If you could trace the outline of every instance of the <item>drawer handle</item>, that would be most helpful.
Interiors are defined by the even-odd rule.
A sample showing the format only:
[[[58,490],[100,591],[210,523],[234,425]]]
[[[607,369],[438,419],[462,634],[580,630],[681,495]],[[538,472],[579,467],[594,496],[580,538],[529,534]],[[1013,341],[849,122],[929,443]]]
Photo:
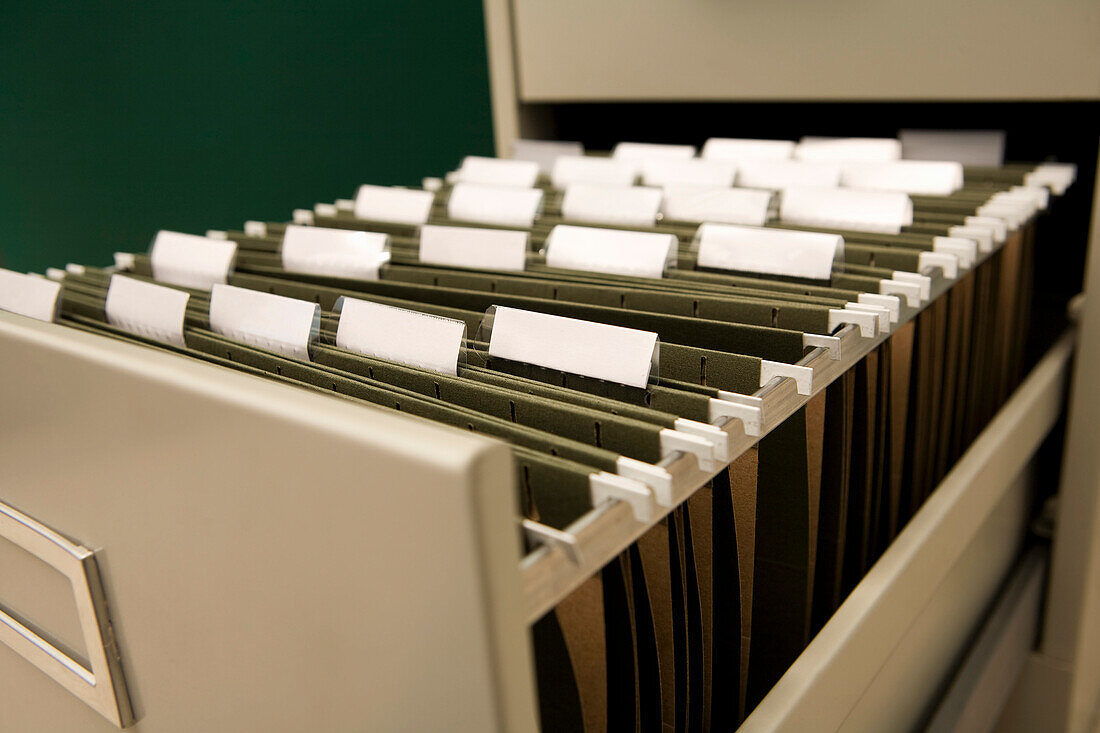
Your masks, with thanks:
[[[91,666],[90,670],[29,629],[0,608],[0,640],[70,692],[121,729],[135,722],[122,671],[119,651],[115,641],[94,551],[73,543],[30,517],[0,501],[0,535],[69,578],[75,601],[81,630]]]

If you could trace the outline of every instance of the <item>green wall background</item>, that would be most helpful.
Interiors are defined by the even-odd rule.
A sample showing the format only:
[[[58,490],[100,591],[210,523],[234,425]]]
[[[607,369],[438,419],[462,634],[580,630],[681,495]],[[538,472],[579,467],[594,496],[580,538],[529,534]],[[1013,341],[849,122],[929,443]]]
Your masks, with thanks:
[[[7,0],[0,4],[0,263],[11,269],[40,271],[67,263],[110,264],[113,251],[144,251],[159,228],[199,233],[209,229],[238,228],[245,219],[286,220],[293,209],[352,195],[360,183],[411,184],[454,167],[464,154],[492,154],[492,130],[482,10],[480,0],[317,2],[54,2]]]

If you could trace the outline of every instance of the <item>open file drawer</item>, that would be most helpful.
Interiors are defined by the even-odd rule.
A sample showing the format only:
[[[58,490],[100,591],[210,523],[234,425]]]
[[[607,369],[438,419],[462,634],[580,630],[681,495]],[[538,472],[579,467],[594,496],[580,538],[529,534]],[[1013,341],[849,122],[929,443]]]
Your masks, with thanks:
[[[95,553],[138,731],[358,729],[533,730],[535,706],[507,448],[493,441],[47,324],[0,313],[0,401],[5,407],[0,500]],[[827,626],[745,724],[748,730],[799,730],[810,720],[824,729],[867,729],[883,708],[917,721],[934,702],[943,675],[960,653],[1015,557],[1022,535],[1030,459],[1060,414],[1072,340],[1067,336],[1049,353]],[[4,680],[4,726],[12,730],[111,730],[111,723],[47,675],[8,648],[0,650]],[[5,608],[79,659],[88,654],[75,611],[45,565],[23,557],[1,587],[22,605]]]

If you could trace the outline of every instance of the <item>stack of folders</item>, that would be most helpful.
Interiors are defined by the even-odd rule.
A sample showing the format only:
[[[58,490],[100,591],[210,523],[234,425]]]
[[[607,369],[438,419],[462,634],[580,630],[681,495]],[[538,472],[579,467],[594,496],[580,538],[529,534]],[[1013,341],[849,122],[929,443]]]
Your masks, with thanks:
[[[466,158],[458,170],[417,189],[364,185],[354,198],[295,212],[291,223],[246,222],[241,231],[159,232],[147,254],[116,254],[113,268],[72,266],[40,277],[0,273],[0,306],[78,329],[402,412],[507,441],[512,445],[527,554],[522,565],[544,730],[731,730],[759,702],[881,554],[1022,378],[1036,221],[1075,178],[1073,167],[1054,164],[966,168],[954,162],[900,161],[898,141],[861,139],[782,141],[711,139],[704,148],[621,143],[611,154],[587,155],[576,143],[520,142],[515,159]]]

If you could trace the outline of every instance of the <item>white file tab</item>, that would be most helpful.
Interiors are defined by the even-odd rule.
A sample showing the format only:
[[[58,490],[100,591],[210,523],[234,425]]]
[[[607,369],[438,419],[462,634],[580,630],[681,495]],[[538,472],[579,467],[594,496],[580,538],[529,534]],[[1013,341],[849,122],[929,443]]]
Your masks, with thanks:
[[[208,290],[216,283],[225,283],[233,265],[237,248],[234,242],[169,231],[159,231],[150,250],[151,265],[154,278],[168,283],[197,289]]]
[[[795,141],[783,140],[721,138],[709,138],[704,145],[701,154],[701,158],[713,160],[725,160],[739,162],[750,160],[770,160],[789,159],[794,155]]]
[[[457,181],[487,185],[529,188],[534,186],[540,171],[538,163],[533,161],[467,156],[463,161],[457,172]]]
[[[803,224],[809,226],[898,234],[902,227],[913,223],[913,207],[909,195],[899,192],[869,191],[813,187],[789,187],[781,193],[780,218],[784,223]]]
[[[434,199],[434,193],[430,191],[406,189],[397,187],[370,185],[362,185],[358,190],[354,204],[353,212],[357,218],[383,222],[412,225],[420,225],[428,221]]]
[[[898,133],[902,146],[904,159],[913,160],[942,161],[955,161],[967,166],[984,166],[999,167],[1003,165],[1006,134],[1004,130],[941,130],[903,129]]]
[[[52,322],[55,318],[58,309],[61,284],[51,279],[0,269],[0,309],[46,322]]]
[[[695,223],[712,222],[761,226],[767,221],[771,199],[773,194],[769,191],[753,189],[687,185],[669,185],[664,190],[663,213],[667,220]]]
[[[320,319],[320,306],[315,303],[223,284],[216,284],[211,291],[209,311],[209,319],[212,330],[229,338],[295,358],[309,360],[308,346],[319,335]]]
[[[662,194],[661,189],[635,186],[609,186],[597,184],[575,183],[566,187],[561,206],[563,219],[582,222],[619,225],[653,227],[660,209]]]
[[[698,262],[699,267],[821,280],[831,279],[833,261],[843,253],[843,237],[833,234],[706,223],[697,230]]]
[[[739,165],[737,176],[737,185],[741,187],[772,189],[783,189],[793,186],[807,186],[836,187],[840,185],[841,167],[837,163],[817,161],[781,160],[754,160],[744,162]]]
[[[419,247],[419,259],[422,263],[478,269],[520,271],[525,270],[529,233],[522,231],[427,225],[421,228]]]
[[[736,165],[730,161],[697,159],[653,158],[642,162],[642,183],[651,186],[665,186],[675,184],[690,184],[728,187],[733,185],[736,172]]]
[[[1055,195],[1062,195],[1071,184],[1076,180],[1077,168],[1075,164],[1069,163],[1045,163],[1039,165],[1031,172],[1025,175],[1024,182],[1026,186],[1048,186]]]
[[[857,162],[843,164],[841,174],[841,185],[846,187],[871,190],[898,191],[915,194],[932,195],[949,195],[963,186],[963,166],[958,162],[935,161],[891,161],[887,162]]]
[[[695,157],[696,151],[692,145],[686,145],[622,142],[616,145],[612,152],[612,158],[619,160],[631,160],[639,162],[654,159],[689,159]]]
[[[573,183],[586,183],[623,186],[632,186],[640,171],[640,165],[634,161],[616,160],[609,158],[578,156],[561,156],[555,160],[551,174],[551,180],[554,187],[563,188]]]
[[[531,227],[541,204],[543,192],[539,189],[493,186],[465,183],[458,183],[453,187],[448,200],[448,215],[454,220],[519,227]]]
[[[648,232],[635,232],[563,225],[553,227],[546,240],[546,264],[551,267],[640,277],[661,278],[665,270],[675,262],[677,240],[674,235]]]
[[[1008,193],[1011,195],[1016,195],[1031,198],[1040,210],[1046,210],[1049,205],[1050,190],[1045,187],[1039,186],[1021,186],[1017,185],[1012,187]]]
[[[1003,243],[1007,236],[1007,228],[1003,219],[995,217],[971,216],[967,216],[964,220],[964,225],[969,226],[978,226],[985,227],[991,230],[994,242],[998,243]]]
[[[989,198],[990,203],[1000,203],[1019,204],[1026,208],[1028,217],[1048,206],[1050,191],[1044,187],[1028,187],[1014,186],[1011,190],[998,192]]]
[[[984,253],[993,251],[994,245],[994,230],[990,227],[982,225],[972,225],[968,226],[952,226],[948,228],[948,237],[957,237],[969,239],[977,243],[978,250]]]
[[[1015,230],[1029,217],[1030,205],[1025,202],[1015,202],[1003,201],[991,201],[978,207],[976,214],[982,217],[993,217],[1000,218],[1005,224],[1007,230]]]
[[[977,258],[978,252],[978,244],[976,240],[964,237],[940,236],[933,236],[933,252],[942,252],[954,255],[958,259],[959,265],[964,268],[969,268],[973,266]]]
[[[549,175],[557,159],[564,156],[569,157],[584,156],[584,147],[580,142],[518,139],[513,143],[512,158],[516,160],[524,160],[536,162],[542,173]]]
[[[466,332],[466,324],[462,321],[352,298],[341,297],[336,306],[339,316],[336,339],[337,346],[351,351],[440,373],[456,375]]]
[[[879,161],[898,160],[902,158],[902,148],[900,140],[892,138],[833,138],[808,136],[801,139],[794,152],[794,157],[801,160],[856,161]]]
[[[381,265],[389,260],[389,235],[378,233],[296,225],[287,225],[281,247],[282,264],[287,271],[366,280],[377,280]]]
[[[106,319],[111,325],[136,335],[182,347],[186,345],[183,336],[186,310],[190,295],[183,291],[115,274],[111,278],[105,302]]]
[[[654,366],[657,362],[658,338],[656,333],[505,307],[495,307],[492,311],[492,324],[489,345],[490,356],[641,388],[645,388],[651,377],[656,377]]]

